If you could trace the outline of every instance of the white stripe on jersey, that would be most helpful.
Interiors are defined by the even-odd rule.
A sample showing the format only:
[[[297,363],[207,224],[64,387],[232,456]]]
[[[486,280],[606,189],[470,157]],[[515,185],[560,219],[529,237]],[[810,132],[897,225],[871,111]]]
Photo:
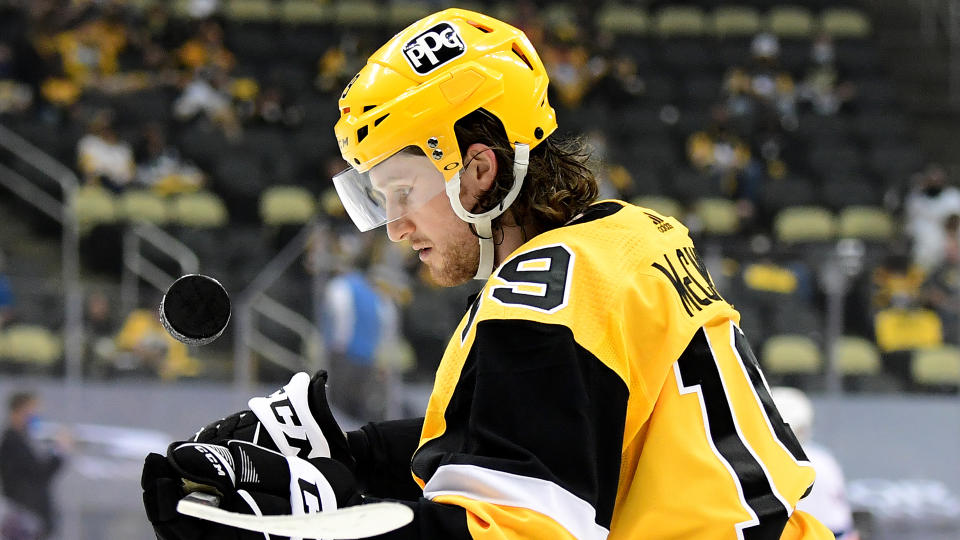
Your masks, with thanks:
[[[526,508],[551,518],[579,540],[605,540],[610,532],[596,523],[596,510],[586,501],[550,481],[464,464],[447,464],[439,467],[424,487],[424,496],[429,500],[446,495],[458,496],[499,505]]]

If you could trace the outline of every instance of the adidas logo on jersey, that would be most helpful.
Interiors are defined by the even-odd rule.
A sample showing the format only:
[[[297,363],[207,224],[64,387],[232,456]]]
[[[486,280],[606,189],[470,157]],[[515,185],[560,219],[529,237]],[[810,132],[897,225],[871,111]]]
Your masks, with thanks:
[[[420,75],[428,74],[439,67],[462,55],[466,52],[466,46],[458,31],[451,23],[442,22],[419,34],[405,44],[403,48],[403,53],[410,66]]]

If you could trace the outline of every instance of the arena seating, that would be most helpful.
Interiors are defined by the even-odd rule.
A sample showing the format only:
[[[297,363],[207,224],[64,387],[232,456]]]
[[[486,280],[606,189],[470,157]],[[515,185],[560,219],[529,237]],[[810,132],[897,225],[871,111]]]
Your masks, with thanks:
[[[885,70],[869,16],[854,3],[821,0],[781,3],[745,0],[733,5],[711,0],[684,2],[603,2],[589,22],[599,34],[608,34],[612,48],[633,60],[644,91],[616,112],[602,100],[564,107],[554,98],[562,130],[602,129],[610,142],[607,161],[627,169],[633,182],[617,195],[696,224],[697,239],[742,258],[741,267],[761,255],[741,250],[756,234],[770,238],[774,254],[791,254],[814,275],[836,238],[856,238],[875,245],[889,242],[901,233],[897,218],[886,205],[888,192],[899,193],[924,162],[909,117],[899,110],[896,89]],[[237,256],[225,253],[228,236],[237,235],[254,243],[253,265],[269,257],[273,247],[258,230],[305,223],[315,216],[330,218],[320,198],[327,188],[330,164],[339,158],[330,128],[337,118],[336,94],[341,89],[322,90],[315,86],[318,61],[332,46],[356,46],[361,52],[432,8],[425,2],[223,0],[218,18],[223,26],[226,48],[236,56],[235,77],[253,79],[261,89],[278,88],[296,121],[278,122],[250,121],[235,138],[200,121],[180,122],[171,113],[177,90],[166,86],[110,96],[89,92],[78,103],[90,108],[106,105],[116,110],[117,132],[136,141],[145,122],[158,121],[166,126],[177,149],[209,177],[202,191],[164,198],[145,189],[114,193],[93,185],[78,194],[77,210],[85,231],[142,220],[163,226],[199,251],[202,259],[220,267]],[[837,72],[857,89],[850,105],[829,116],[801,110],[794,125],[783,134],[790,154],[785,175],[764,180],[754,216],[747,216],[723,185],[691,167],[685,151],[689,135],[708,126],[711,107],[724,96],[723,80],[730,67],[750,61],[750,40],[763,30],[780,38],[779,64],[798,82],[809,68],[811,43],[822,32],[834,38]],[[761,337],[771,336],[762,346],[761,359],[772,373],[818,373],[822,368],[823,313],[813,296],[792,299],[795,309],[776,318],[748,295],[732,300]],[[84,128],[65,117],[58,126],[25,117],[0,117],[3,122],[68,165],[75,166],[75,146]],[[846,337],[837,344],[842,374],[861,377],[877,376],[881,369],[873,334]],[[540,15],[539,25],[560,36],[565,28],[583,23],[583,10],[573,3],[552,3]],[[196,26],[189,1],[177,0],[168,5],[182,43]],[[167,3],[139,0],[128,2],[131,20],[143,20],[149,9]],[[935,360],[915,360],[914,376],[927,377]],[[492,7],[493,15],[516,16],[516,7],[506,1]],[[562,47],[591,44],[566,42],[556,37]]]

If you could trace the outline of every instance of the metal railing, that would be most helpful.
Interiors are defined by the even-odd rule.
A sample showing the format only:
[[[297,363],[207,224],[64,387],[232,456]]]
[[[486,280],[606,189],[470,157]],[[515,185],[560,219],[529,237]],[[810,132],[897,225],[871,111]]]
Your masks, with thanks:
[[[128,313],[139,305],[139,277],[159,291],[164,291],[178,276],[172,276],[144,256],[142,252],[143,243],[148,243],[178,263],[181,275],[199,272],[199,260],[192,250],[175,238],[153,224],[142,222],[130,227],[125,231],[123,239],[123,273],[121,279],[121,305],[124,313]]]
[[[80,182],[73,171],[6,127],[0,125],[0,145],[37,170],[57,183],[63,194],[63,202],[58,201],[41,190],[29,180],[6,167],[0,168],[0,181],[18,196],[61,224],[61,249],[65,320],[64,335],[64,349],[67,383],[72,384],[81,380],[83,365],[83,331],[82,292],[79,280],[79,226],[76,213],[76,197]]]
[[[312,373],[326,365],[321,335],[316,324],[266,295],[266,290],[281,277],[286,270],[306,251],[310,238],[322,227],[316,219],[306,224],[253,279],[234,301],[234,314],[237,326],[234,335],[234,370],[235,384],[238,389],[249,387],[254,381],[252,352],[256,352],[269,361],[293,371],[305,370]],[[301,351],[293,351],[257,330],[256,315],[263,316],[296,334],[301,339]]]

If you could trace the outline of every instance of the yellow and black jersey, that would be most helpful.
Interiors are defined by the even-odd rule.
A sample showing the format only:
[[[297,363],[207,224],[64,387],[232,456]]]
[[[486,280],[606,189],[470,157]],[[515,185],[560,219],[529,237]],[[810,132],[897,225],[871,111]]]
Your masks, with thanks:
[[[566,226],[541,234],[524,244],[501,265],[474,300],[447,347],[436,377],[411,469],[426,501],[416,504],[417,521],[402,537],[497,539],[808,539],[833,538],[820,523],[793,508],[814,482],[814,472],[795,437],[774,406],[756,360],[737,324],[739,315],[720,295],[685,229],[676,219],[618,201],[603,201]]]

